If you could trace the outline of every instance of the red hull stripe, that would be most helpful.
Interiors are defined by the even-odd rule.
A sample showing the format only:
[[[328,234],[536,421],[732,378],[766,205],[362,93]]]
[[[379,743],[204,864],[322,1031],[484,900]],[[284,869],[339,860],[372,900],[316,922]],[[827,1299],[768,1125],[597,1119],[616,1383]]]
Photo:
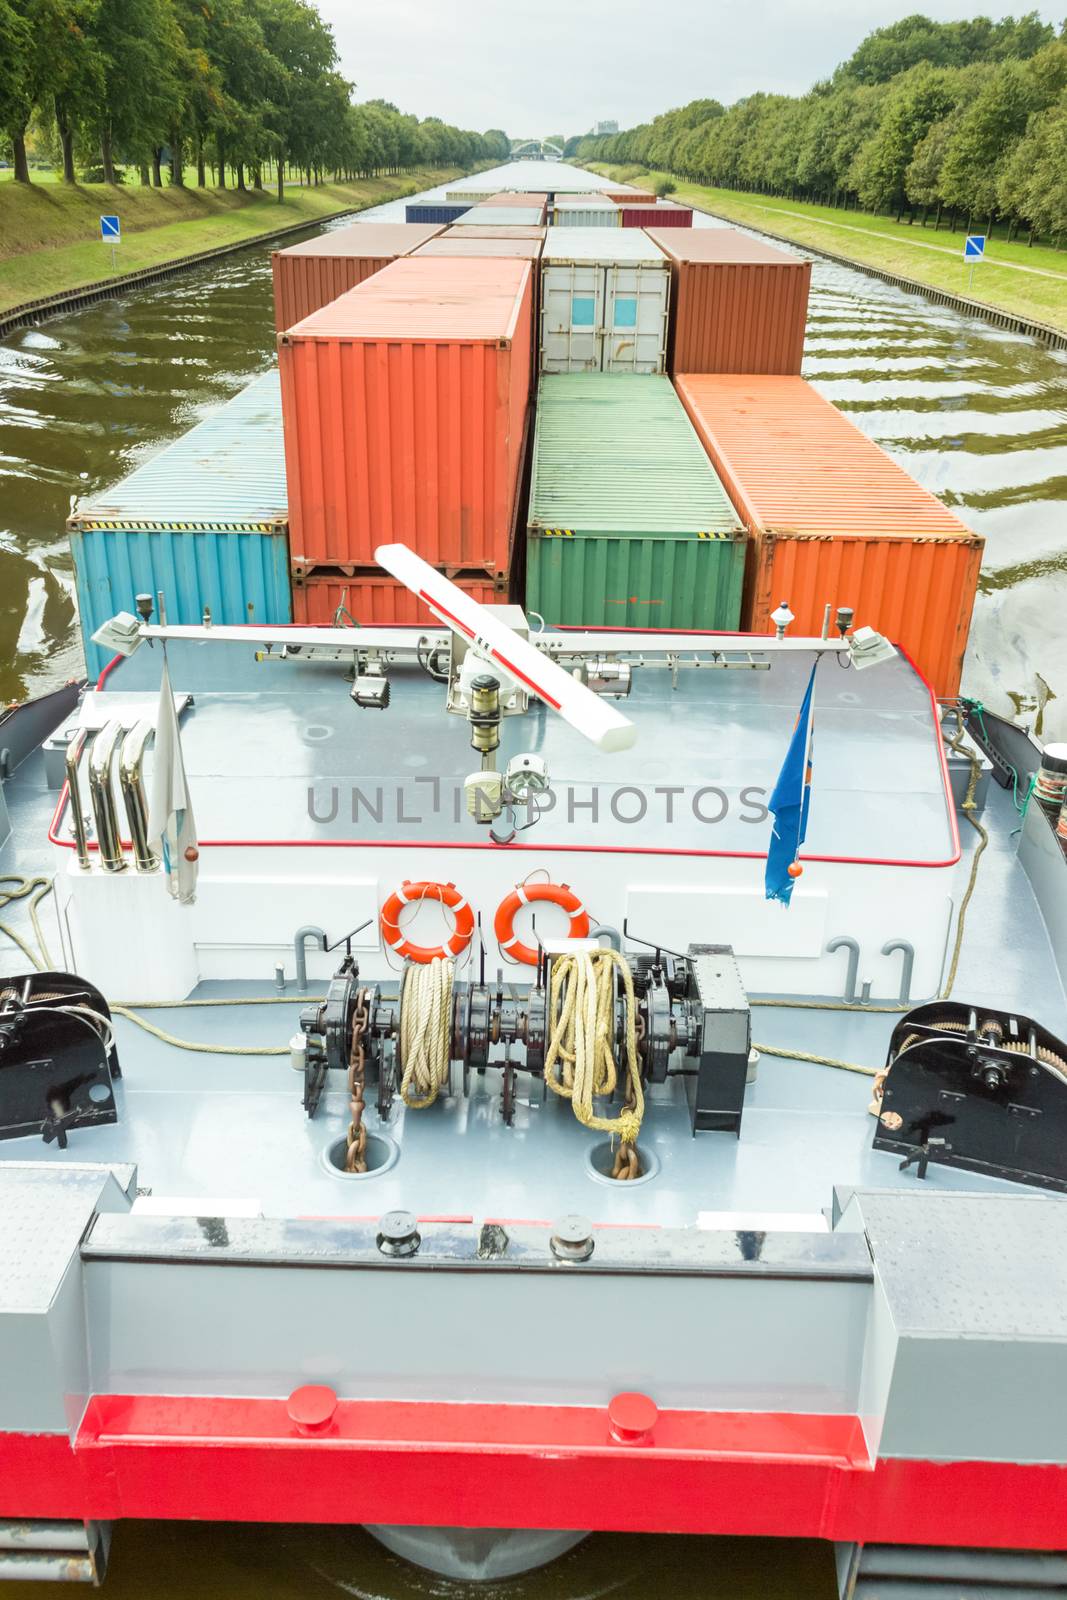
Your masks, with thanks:
[[[121,1517],[326,1523],[382,1522],[509,1527],[543,1527],[820,1538],[851,1541],[1054,1549],[1067,1546],[1067,1465],[868,1459],[857,1417],[662,1410],[647,1444],[619,1444],[609,1434],[607,1408],[341,1401],[326,1432],[304,1437],[289,1418],[286,1400],[100,1396],[91,1400],[73,1444],[64,1436],[0,1435],[0,1517],[116,1519]]]

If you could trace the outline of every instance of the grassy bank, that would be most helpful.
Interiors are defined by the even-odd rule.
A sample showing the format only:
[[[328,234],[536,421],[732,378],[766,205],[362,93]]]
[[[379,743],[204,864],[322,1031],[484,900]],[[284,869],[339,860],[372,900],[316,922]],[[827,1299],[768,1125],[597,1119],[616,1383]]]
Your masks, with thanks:
[[[116,268],[120,275],[233,243],[252,241],[275,231],[350,209],[360,209],[428,188],[459,175],[459,170],[434,170],[344,184],[287,188],[283,205],[267,194],[210,189],[47,184],[0,183],[0,311],[9,310],[28,301],[101,282],[113,275],[110,249],[99,241],[100,214],[118,212],[124,236],[116,251]]]
[[[986,259],[977,265],[971,282],[969,268],[962,260],[965,233],[895,223],[891,218],[696,185],[678,181],[673,197],[723,219],[734,221],[802,245],[830,251],[861,265],[865,264],[1041,322],[1067,330],[1067,252],[998,239],[988,240]],[[599,166],[591,169],[636,185],[665,176],[632,167]]]

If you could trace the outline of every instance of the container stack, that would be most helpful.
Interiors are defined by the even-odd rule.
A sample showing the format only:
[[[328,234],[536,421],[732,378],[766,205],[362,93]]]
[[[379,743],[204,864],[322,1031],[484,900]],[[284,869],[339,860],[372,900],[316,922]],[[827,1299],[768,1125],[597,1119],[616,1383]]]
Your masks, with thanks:
[[[602,371],[659,374],[665,371],[670,293],[670,267],[663,250],[642,232],[623,229],[552,227],[548,230],[542,258],[540,325],[540,371],[555,373]]]
[[[442,231],[442,224],[361,223],[343,227],[271,254],[276,332],[281,332],[316,311],[396,259],[409,254]]]
[[[470,226],[519,227],[535,227],[544,224],[545,210],[544,205],[520,206],[498,206],[488,203],[471,209],[455,220],[454,226],[458,228]]]
[[[200,624],[207,610],[217,624],[284,623],[290,620],[289,542],[278,371],[270,371],[206,417],[182,437],[138,467],[120,485],[85,502],[67,522],[88,673],[97,676],[113,653],[92,643],[92,633],[120,611],[134,612],[137,594],[149,593],[158,607],[160,591],[169,624]]]
[[[799,634],[820,633],[826,605],[852,607],[857,625],[872,625],[901,646],[941,697],[957,694],[984,542],[800,377],[720,374],[678,376],[677,392],[752,539],[742,625],[760,634],[771,630],[770,614],[786,598]]]
[[[377,545],[402,540],[471,593],[506,593],[518,505],[532,365],[532,266],[526,259],[415,257],[402,258],[281,336],[280,355],[295,610],[315,623],[331,621],[340,587],[347,586],[349,612],[360,622],[376,608],[393,607],[396,620],[427,625],[431,613],[385,578],[373,558]]]
[[[589,374],[543,375],[540,380],[527,533],[526,604],[550,625],[580,624],[653,628],[735,629],[739,618],[745,562],[746,533],[667,377],[598,372]]]

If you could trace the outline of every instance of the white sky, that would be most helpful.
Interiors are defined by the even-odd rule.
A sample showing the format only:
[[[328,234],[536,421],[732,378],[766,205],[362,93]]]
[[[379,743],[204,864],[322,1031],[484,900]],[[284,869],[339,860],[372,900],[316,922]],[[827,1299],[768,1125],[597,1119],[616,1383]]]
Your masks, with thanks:
[[[475,128],[501,127],[512,137],[586,132],[596,119],[616,118],[625,128],[697,97],[715,97],[727,104],[756,90],[798,94],[832,71],[871,30],[918,11],[945,22],[977,15],[1021,15],[1032,9],[1057,26],[1067,10],[1067,0],[1054,5],[1005,4],[1005,0],[777,0],[623,0],[318,0],[320,12],[333,26],[345,75],[356,82],[358,99],[382,97],[419,116],[436,115],[456,125]]]

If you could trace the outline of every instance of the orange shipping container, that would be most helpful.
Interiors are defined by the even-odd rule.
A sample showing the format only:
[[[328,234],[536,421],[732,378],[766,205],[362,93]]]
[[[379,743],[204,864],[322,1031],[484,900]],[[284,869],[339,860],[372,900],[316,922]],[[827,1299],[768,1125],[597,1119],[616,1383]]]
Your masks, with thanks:
[[[282,332],[346,292],[399,257],[406,255],[442,231],[442,224],[355,223],[282,250],[271,251],[276,331]]]
[[[519,259],[412,257],[397,261],[281,336],[279,346],[292,560],[310,566],[371,565],[378,544],[402,539],[433,565],[508,571],[511,525],[519,478],[531,373],[532,265]]]
[[[655,204],[658,198],[654,192],[623,187],[619,189],[602,191],[606,198],[618,204]]]
[[[295,624],[332,626],[340,606],[361,626],[407,625],[440,628],[440,621],[404,586],[375,567],[366,573],[357,569],[351,577],[329,573],[313,573],[292,584],[292,613]],[[455,585],[481,604],[498,604],[507,602],[507,583],[505,578],[493,579],[483,572],[467,573],[449,573]]]
[[[466,228],[435,238],[420,246],[413,254],[418,259],[426,256],[509,257],[537,262],[541,257],[544,241],[544,229],[530,230],[538,235],[534,238],[493,236],[470,238],[472,233],[480,236],[484,230],[477,228]],[[514,233],[521,234],[524,230],[514,229]]]
[[[984,542],[799,376],[683,375],[676,379],[677,392],[738,512],[753,536],[741,626],[759,633],[771,631],[770,613],[785,598],[796,618],[794,632],[809,635],[821,632],[825,605],[853,607],[857,626],[871,625],[903,647],[940,696],[957,694]]]
[[[668,359],[670,373],[800,373],[803,352],[812,263],[772,247],[730,228],[701,228],[690,231],[662,230],[651,223],[646,231],[672,262],[672,315]]]

